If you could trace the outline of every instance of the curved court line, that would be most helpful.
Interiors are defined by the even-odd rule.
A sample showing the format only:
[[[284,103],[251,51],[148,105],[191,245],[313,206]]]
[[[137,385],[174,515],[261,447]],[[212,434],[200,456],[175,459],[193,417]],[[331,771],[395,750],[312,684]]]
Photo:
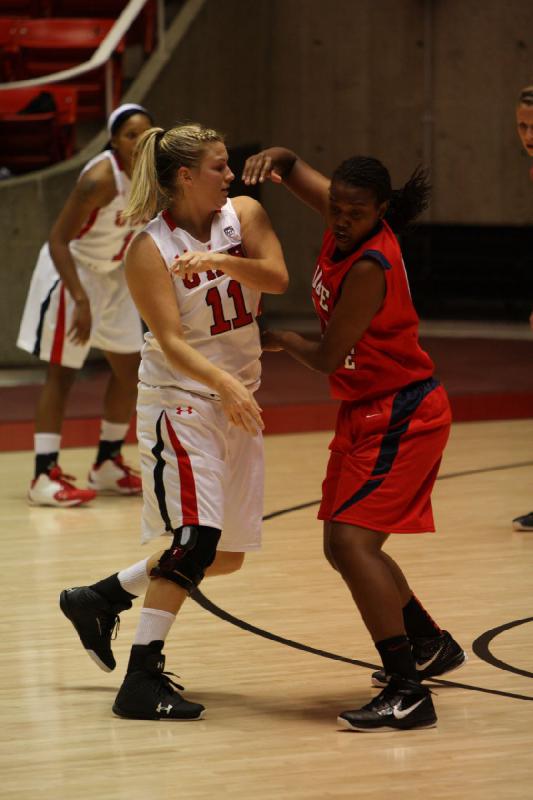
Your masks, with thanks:
[[[495,657],[491,652],[489,646],[492,640],[505,631],[513,628],[533,621],[533,617],[513,621],[487,631],[479,636],[472,644],[472,650],[479,658],[491,665],[502,670],[530,678],[533,678],[533,673],[529,671],[514,667]]]
[[[244,621],[228,613],[209,600],[200,590],[196,589],[191,596],[202,608],[221,619],[249,632],[290,647],[316,655],[370,669],[377,670],[380,666],[325,651],[276,635]],[[481,634],[472,645],[473,652],[484,661],[495,667],[524,676],[533,678],[533,673],[513,667],[495,658],[491,653],[488,645],[498,634],[513,627],[533,621],[533,617],[509,623]],[[433,678],[430,683],[520,700],[533,701],[533,697],[525,695]],[[528,461],[445,474],[437,477],[437,481],[496,471],[533,466],[533,461]],[[263,522],[279,516],[318,505],[321,500],[313,500],[263,515]]]
[[[232,615],[219,607],[206,597],[200,590],[196,589],[191,596],[202,608],[217,617],[243,630],[250,632],[259,636],[299,650],[333,660],[339,661],[374,670],[380,669],[378,665],[346,657],[315,648],[277,635],[253,625]],[[533,697],[514,693],[438,679],[431,679],[431,683],[494,695],[520,700],[533,701]]]

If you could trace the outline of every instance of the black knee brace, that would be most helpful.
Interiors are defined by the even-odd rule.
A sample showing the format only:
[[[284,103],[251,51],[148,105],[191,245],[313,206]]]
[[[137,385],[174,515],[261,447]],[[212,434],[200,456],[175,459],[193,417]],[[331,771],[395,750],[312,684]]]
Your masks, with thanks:
[[[157,563],[150,572],[150,576],[170,580],[190,592],[199,585],[204,576],[206,569],[213,563],[221,534],[220,530],[205,526],[183,526],[173,531],[174,537],[171,547],[164,552]]]

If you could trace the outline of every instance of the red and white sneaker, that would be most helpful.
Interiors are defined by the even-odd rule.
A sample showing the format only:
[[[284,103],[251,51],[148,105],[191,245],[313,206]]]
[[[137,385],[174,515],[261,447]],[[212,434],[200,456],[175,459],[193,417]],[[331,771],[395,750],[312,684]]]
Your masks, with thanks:
[[[90,501],[96,497],[96,492],[91,489],[79,489],[70,482],[76,479],[72,476],[64,474],[59,466],[55,466],[47,473],[42,473],[32,481],[28,494],[28,499],[31,505],[62,507],[70,507],[77,506]]]
[[[104,460],[100,465],[94,465],[89,473],[88,480],[89,488],[99,493],[108,493],[126,495],[139,495],[142,491],[142,482],[140,477],[138,471],[125,464],[121,455],[111,459]]]

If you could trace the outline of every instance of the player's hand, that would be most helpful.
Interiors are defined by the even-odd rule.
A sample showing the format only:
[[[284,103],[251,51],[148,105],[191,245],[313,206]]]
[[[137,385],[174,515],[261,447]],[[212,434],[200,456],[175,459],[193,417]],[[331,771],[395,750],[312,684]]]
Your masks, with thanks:
[[[89,299],[85,296],[75,302],[74,310],[71,323],[67,333],[68,338],[73,344],[80,345],[84,345],[89,339],[91,330],[92,320]]]
[[[242,179],[245,185],[254,185],[258,183],[262,183],[268,179],[277,184],[282,183],[282,177],[275,169],[273,165],[272,158],[263,151],[248,158],[245,163],[242,175]]]
[[[171,267],[171,273],[176,276],[182,278],[186,277],[187,275],[219,269],[222,263],[222,254],[206,252],[189,251],[178,257]]]
[[[283,346],[279,335],[280,332],[276,332],[267,330],[261,332],[261,345],[263,351],[275,352],[283,350]]]
[[[228,374],[222,385],[218,387],[223,409],[230,422],[246,431],[252,435],[257,435],[259,431],[264,429],[264,425],[261,414],[262,410],[257,403],[252,393],[241,383]]]

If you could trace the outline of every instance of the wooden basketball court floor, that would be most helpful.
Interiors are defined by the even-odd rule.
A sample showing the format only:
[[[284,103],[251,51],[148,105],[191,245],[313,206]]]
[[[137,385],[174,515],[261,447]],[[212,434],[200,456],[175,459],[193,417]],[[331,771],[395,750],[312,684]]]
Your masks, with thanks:
[[[513,532],[510,518],[533,509],[533,419],[455,424],[433,498],[439,532],[434,535],[393,537],[389,551],[399,560],[418,595],[442,627],[450,630],[469,652],[465,667],[432,685],[439,721],[436,729],[408,732],[354,733],[337,730],[337,712],[360,705],[371,697],[370,672],[378,657],[342,583],[322,558],[320,525],[315,517],[330,435],[326,432],[266,436],[267,473],[263,551],[249,556],[240,573],[204,581],[198,601],[189,600],[172,630],[166,649],[167,668],[179,674],[189,697],[207,705],[205,720],[188,723],[140,722],[115,718],[110,709],[125,669],[141,601],[123,616],[114,649],[118,664],[115,673],[103,674],[85,654],[71,626],[58,610],[58,594],[62,588],[92,582],[149,554],[139,543],[140,498],[100,498],[89,507],[70,510],[28,507],[24,496],[32,464],[29,452],[0,453],[3,582],[1,586],[2,634],[0,797],[18,800],[37,797],[75,800],[225,799],[427,798],[431,800],[522,800],[533,797],[533,534]],[[79,476],[86,474],[93,449],[81,448],[64,451],[62,468]],[[136,461],[135,447],[128,446],[128,459]]]

